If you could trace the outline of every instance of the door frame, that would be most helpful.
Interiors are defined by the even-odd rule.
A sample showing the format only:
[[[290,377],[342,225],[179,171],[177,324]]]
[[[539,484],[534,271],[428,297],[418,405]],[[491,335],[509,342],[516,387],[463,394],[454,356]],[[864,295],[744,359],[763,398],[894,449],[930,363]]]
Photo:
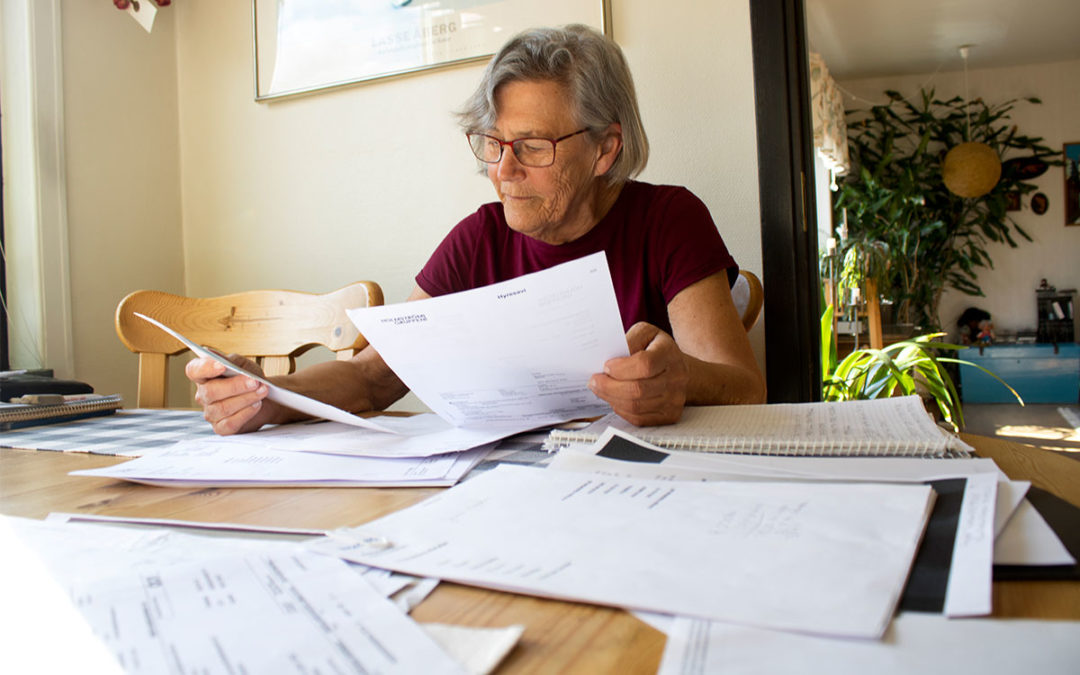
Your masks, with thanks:
[[[767,389],[769,402],[804,402],[821,400],[820,302],[813,159],[807,48],[803,0],[749,0],[755,88],[762,248]]]

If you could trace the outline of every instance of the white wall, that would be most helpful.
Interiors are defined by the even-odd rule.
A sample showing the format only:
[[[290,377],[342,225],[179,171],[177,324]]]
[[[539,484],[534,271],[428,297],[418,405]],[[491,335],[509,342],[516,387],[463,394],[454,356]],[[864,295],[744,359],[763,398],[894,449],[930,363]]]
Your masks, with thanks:
[[[63,66],[68,226],[75,376],[92,384],[99,393],[123,393],[125,400],[134,406],[137,358],[120,343],[113,325],[118,302],[131,291],[150,288],[176,293],[184,293],[181,229],[182,219],[174,11],[160,10],[151,35],[109,2],[63,1],[62,8]],[[173,399],[184,404],[188,388],[178,365],[171,373]]]
[[[1016,221],[1035,241],[1029,242],[1015,235],[1020,247],[1014,249],[1005,244],[990,244],[987,248],[995,267],[978,271],[978,283],[987,297],[973,297],[954,291],[944,294],[940,308],[942,327],[954,332],[956,319],[969,306],[979,307],[991,313],[997,330],[1035,329],[1037,322],[1035,289],[1042,277],[1060,289],[1080,287],[1080,226],[1064,227],[1064,179],[1062,167],[1051,167],[1044,175],[1031,181],[1049,198],[1049,209],[1042,215],[1033,214],[1025,198],[1022,211],[1011,213]],[[1010,115],[1022,133],[1043,137],[1045,146],[1060,149],[1064,142],[1080,141],[1080,86],[1080,60],[1045,64],[989,69],[968,69],[968,96],[996,103],[1019,97],[1036,97],[1042,100],[1041,106],[1019,101]],[[859,98],[884,103],[883,90],[894,89],[909,97],[917,93],[920,85],[935,88],[939,97],[964,96],[963,72],[953,72],[899,77],[842,81],[840,85]],[[869,108],[870,102],[845,100],[848,107]]]
[[[109,4],[66,1],[64,26],[80,24],[81,37],[67,38],[65,62],[85,99],[76,113],[86,124],[69,132],[71,176],[79,175],[79,191],[72,195],[81,217],[77,244],[85,250],[84,264],[97,255],[109,265],[110,292],[98,299],[86,299],[75,338],[106,367],[134,382],[134,361],[112,334],[109,310],[128,289],[157,286],[198,296],[218,295],[258,287],[326,292],[358,279],[373,279],[382,285],[388,302],[402,302],[412,287],[415,274],[451,226],[495,194],[480,174],[451,116],[476,83],[483,65],[446,68],[285,100],[257,104],[253,99],[251,3],[184,0],[159,11],[154,33],[145,40],[126,34],[139,28]],[[761,274],[753,81],[748,4],[743,0],[708,3],[692,1],[612,0],[613,35],[628,54],[654,153],[644,180],[687,185],[707,203],[739,264]],[[149,114],[158,121],[143,136],[118,134],[119,121],[109,115],[111,97],[129,101],[111,108],[117,115],[135,102],[160,104]],[[121,176],[132,175],[157,187],[153,205],[124,196]],[[114,251],[120,234],[150,254],[148,259],[125,261]],[[760,362],[764,364],[762,327],[751,335]],[[85,324],[93,313],[104,328],[92,329]],[[182,232],[183,257],[172,255]],[[170,140],[173,130],[178,134],[178,160]]]

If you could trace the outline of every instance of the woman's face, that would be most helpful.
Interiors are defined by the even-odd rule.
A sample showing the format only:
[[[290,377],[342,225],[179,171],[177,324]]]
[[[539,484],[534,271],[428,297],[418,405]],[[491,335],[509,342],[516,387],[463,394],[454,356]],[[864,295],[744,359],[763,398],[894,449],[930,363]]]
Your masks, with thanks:
[[[487,172],[503,205],[508,225],[515,231],[551,244],[562,244],[582,236],[596,224],[591,207],[600,179],[598,160],[601,155],[600,147],[589,139],[588,134],[580,134],[557,143],[554,164],[547,167],[528,167],[521,164],[509,147],[505,145],[500,162],[488,165]],[[528,137],[555,139],[578,131],[564,86],[552,81],[514,81],[501,86],[496,93],[497,124],[488,133],[505,141]]]

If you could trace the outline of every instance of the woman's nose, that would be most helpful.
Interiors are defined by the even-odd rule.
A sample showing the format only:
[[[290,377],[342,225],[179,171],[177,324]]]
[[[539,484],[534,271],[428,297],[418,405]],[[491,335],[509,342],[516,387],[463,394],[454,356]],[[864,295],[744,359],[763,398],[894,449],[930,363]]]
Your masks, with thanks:
[[[523,167],[510,147],[505,147],[501,157],[496,166],[496,176],[501,180],[510,180],[522,176],[524,173]]]

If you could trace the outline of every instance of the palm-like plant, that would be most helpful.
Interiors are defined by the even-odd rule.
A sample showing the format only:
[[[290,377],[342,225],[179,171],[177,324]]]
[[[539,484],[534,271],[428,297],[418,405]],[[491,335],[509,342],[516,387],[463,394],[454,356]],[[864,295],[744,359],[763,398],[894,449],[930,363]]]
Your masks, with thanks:
[[[992,147],[1002,159],[1014,154],[1042,161],[1048,165],[1059,165],[1058,152],[1042,144],[1042,138],[1023,135],[1009,120],[1017,99],[991,106],[980,99],[968,101],[958,97],[940,101],[931,89],[912,102],[894,91],[886,91],[890,103],[851,113],[859,119],[848,121],[850,151],[855,168],[841,183],[836,199],[837,221],[847,222],[847,237],[841,240],[839,255],[874,256],[861,266],[872,275],[888,277],[877,284],[881,293],[894,301],[899,321],[926,327],[939,327],[938,309],[943,292],[950,287],[970,295],[983,295],[977,281],[977,270],[994,266],[987,249],[991,241],[1015,246],[1031,237],[1014,221],[1007,209],[1010,194],[1026,195],[1037,188],[1022,175],[1007,169],[989,195],[967,200],[946,190],[941,169],[946,150],[964,141],[980,141]],[[1039,99],[1029,98],[1024,101],[1037,104]]]
[[[953,381],[943,363],[964,364],[981,370],[1001,382],[1023,406],[1023,400],[1015,390],[995,374],[976,364],[956,358],[938,356],[939,351],[953,352],[969,348],[967,346],[938,342],[945,333],[932,333],[897,342],[882,349],[857,349],[838,362],[832,339],[832,319],[833,309],[830,304],[826,309],[821,321],[823,353],[823,400],[831,401],[874,399],[900,395],[917,394],[934,401],[943,419],[959,432],[964,426],[962,405]]]

